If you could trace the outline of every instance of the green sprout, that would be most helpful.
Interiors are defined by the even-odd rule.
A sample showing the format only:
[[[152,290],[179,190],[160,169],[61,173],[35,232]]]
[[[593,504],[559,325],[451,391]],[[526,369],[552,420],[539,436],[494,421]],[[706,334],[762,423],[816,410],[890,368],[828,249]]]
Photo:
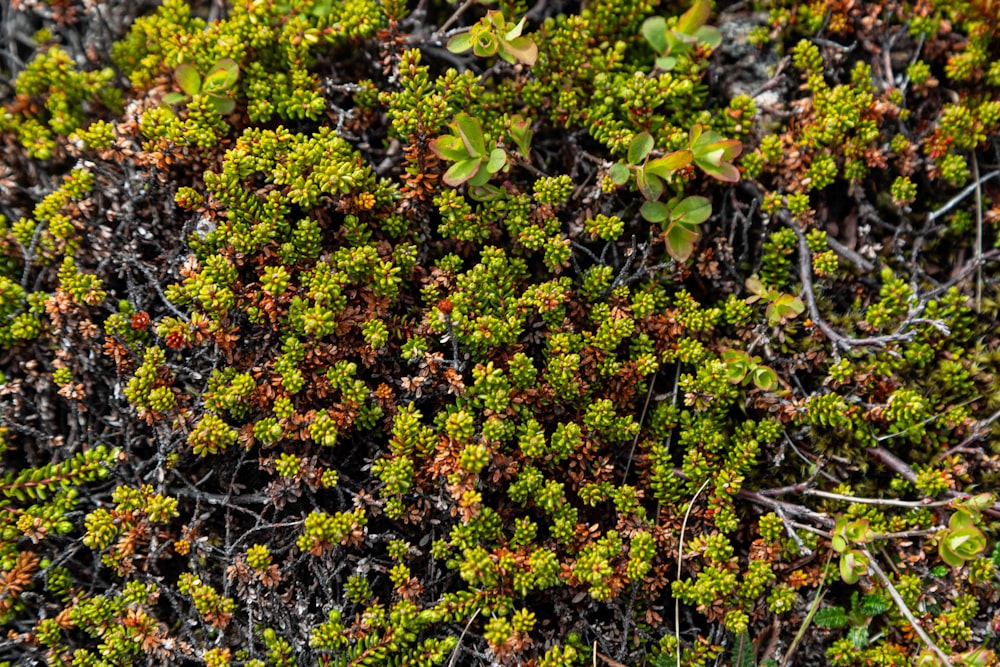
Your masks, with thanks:
[[[229,93],[239,77],[239,65],[231,59],[218,60],[204,79],[194,65],[183,63],[174,70],[174,78],[183,92],[172,92],[165,95],[163,101],[169,105],[180,104],[200,94],[206,95],[220,115],[231,113],[235,107],[235,100]]]
[[[657,54],[656,66],[665,71],[670,71],[676,66],[678,57],[700,43],[712,49],[718,47],[722,40],[721,34],[717,28],[705,25],[710,15],[711,7],[709,0],[696,0],[694,5],[679,18],[675,26],[671,29],[663,17],[652,17],[646,20],[642,27],[642,33]]]
[[[976,525],[980,520],[981,511],[993,505],[993,495],[984,493],[957,504],[957,510],[950,518],[948,528],[942,531],[938,549],[939,555],[944,562],[953,567],[961,567],[965,562],[975,559],[986,549],[987,543],[986,537]]]
[[[842,580],[848,584],[857,583],[861,576],[867,574],[870,561],[869,555],[864,549],[852,548],[856,545],[863,545],[875,539],[875,534],[871,527],[868,519],[858,519],[851,522],[846,515],[842,515],[837,518],[832,535],[831,544],[834,551],[840,555],[839,568]]]
[[[801,299],[793,295],[782,293],[770,288],[765,287],[757,275],[753,275],[745,281],[746,288],[753,294],[746,299],[746,303],[751,304],[759,300],[767,302],[766,314],[770,325],[777,325],[789,319],[795,318],[805,310],[805,306]]]
[[[690,130],[688,148],[671,152],[657,158],[649,159],[656,142],[648,132],[640,132],[630,142],[625,161],[611,165],[608,176],[617,185],[624,185],[634,172],[637,186],[647,200],[639,211],[645,219],[664,226],[664,237],[668,251],[674,259],[682,262],[687,260],[700,236],[698,226],[711,216],[711,203],[704,197],[676,197],[665,203],[658,201],[665,191],[665,183],[669,183],[675,173],[694,164],[716,179],[728,182],[739,181],[739,172],[731,162],[742,151],[742,144],[736,140],[726,140],[713,131],[705,131],[701,125],[694,125]]]
[[[462,111],[449,126],[453,134],[442,135],[430,143],[431,150],[440,158],[454,163],[444,174],[443,181],[448,185],[455,187],[467,182],[474,187],[484,187],[491,176],[501,170],[507,163],[507,156],[503,148],[495,147],[488,152],[481,123]]]
[[[747,352],[740,350],[725,350],[722,355],[723,361],[726,365],[728,381],[733,384],[741,384],[749,377],[756,387],[765,391],[769,391],[778,386],[778,378],[776,372],[768,366],[761,364],[761,357],[757,356],[751,357]]]
[[[506,62],[513,64],[518,61],[530,66],[536,62],[538,54],[538,47],[531,38],[521,35],[525,23],[526,17],[516,24],[507,22],[501,11],[491,10],[476,24],[471,27],[469,31],[455,35],[448,42],[447,49],[454,53],[462,53],[472,48],[474,55],[481,57],[489,57],[497,55]]]

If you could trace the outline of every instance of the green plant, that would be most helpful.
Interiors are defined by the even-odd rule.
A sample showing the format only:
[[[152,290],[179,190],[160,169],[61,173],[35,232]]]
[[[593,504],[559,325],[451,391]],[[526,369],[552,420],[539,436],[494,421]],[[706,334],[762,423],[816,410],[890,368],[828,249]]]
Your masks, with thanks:
[[[864,546],[875,538],[875,534],[870,525],[869,520],[865,519],[850,520],[848,516],[842,515],[837,518],[836,523],[832,532],[831,547],[839,556],[839,570],[841,578],[845,583],[852,584],[857,583],[860,577],[868,573],[870,558]]]
[[[239,66],[234,60],[228,58],[217,61],[203,77],[194,65],[185,62],[174,69],[174,79],[183,92],[169,92],[162,98],[165,104],[174,105],[189,101],[199,95],[204,95],[219,114],[224,115],[232,112],[235,107],[235,100],[231,94],[239,76]]]
[[[658,201],[676,173],[694,164],[718,180],[733,182],[739,180],[739,173],[730,161],[739,155],[742,147],[739,141],[723,139],[713,131],[705,131],[701,125],[691,127],[688,139],[688,148],[671,152],[658,158],[650,159],[655,140],[647,131],[636,134],[629,145],[625,162],[616,162],[610,169],[609,176],[616,185],[624,185],[634,173],[637,187],[646,199],[640,210],[645,219],[662,225],[667,248],[673,258],[683,262],[690,256],[700,236],[698,226],[711,216],[711,204],[706,198],[697,196],[686,197],[676,196],[665,203]]]
[[[717,28],[706,25],[711,11],[711,4],[709,0],[696,0],[691,8],[681,16],[672,24],[662,17],[651,17],[642,24],[642,33],[657,55],[656,66],[665,71],[672,71],[677,65],[678,58],[693,48],[702,45],[710,49],[716,49],[722,42],[722,36]]]
[[[480,121],[463,112],[456,115],[455,120],[449,124],[452,134],[443,135],[430,142],[431,149],[441,158],[455,163],[444,173],[443,181],[450,186],[456,187],[467,181],[471,187],[483,188],[492,176],[507,165],[507,156],[503,148],[495,147],[488,149]]]
[[[950,517],[948,527],[939,534],[938,553],[943,561],[953,567],[959,567],[979,556],[987,547],[986,537],[976,524],[980,522],[982,509],[993,505],[993,494],[981,494],[957,505],[956,510]]]
[[[800,298],[790,294],[781,293],[776,290],[767,288],[756,275],[746,279],[745,285],[752,295],[746,298],[746,303],[751,304],[761,300],[767,303],[765,313],[769,324],[778,325],[801,314],[805,309],[805,305]]]
[[[512,64],[519,61],[529,66],[535,64],[538,56],[538,47],[530,37],[522,35],[526,17],[516,24],[506,21],[501,11],[490,10],[483,18],[466,32],[455,35],[448,40],[447,49],[455,54],[467,51],[471,48],[476,56],[487,57],[498,55],[505,61]]]

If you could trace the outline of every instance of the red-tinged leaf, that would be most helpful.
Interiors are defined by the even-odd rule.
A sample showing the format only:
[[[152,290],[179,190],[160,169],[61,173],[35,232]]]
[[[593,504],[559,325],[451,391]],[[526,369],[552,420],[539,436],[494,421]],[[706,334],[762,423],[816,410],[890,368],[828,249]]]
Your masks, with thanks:
[[[716,165],[704,162],[696,158],[695,163],[707,174],[718,180],[731,183],[737,183],[740,179],[740,171],[732,164],[727,162]]]
[[[643,218],[652,223],[661,223],[666,221],[670,215],[670,210],[664,203],[655,201],[645,201],[639,210]]]
[[[955,512],[949,520],[949,529],[956,529],[974,525],[974,518],[969,512],[962,510]]]
[[[480,168],[472,178],[468,180],[469,187],[478,187],[483,186],[488,183],[492,175],[489,171],[482,167],[482,162],[480,162]]]
[[[676,25],[675,30],[690,36],[699,28],[707,23],[711,13],[711,5],[709,0],[695,0],[694,5],[680,17]]]
[[[752,379],[755,385],[760,389],[764,391],[770,391],[778,386],[778,380],[776,372],[772,369],[766,366],[757,366],[752,373]]]
[[[453,53],[463,53],[473,47],[474,37],[471,32],[466,32],[457,34],[450,38],[446,46],[447,50]]]
[[[656,159],[648,161],[645,166],[646,173],[654,174],[661,178],[667,179],[675,172],[691,164],[693,157],[691,151],[685,149],[683,150],[675,151]]]
[[[775,307],[777,308],[782,317],[790,319],[795,317],[803,312],[805,307],[801,299],[789,294],[781,294],[774,302]]]
[[[646,19],[643,24],[641,30],[642,34],[650,44],[656,54],[662,55],[666,53],[668,49],[668,45],[666,37],[667,30],[665,18],[657,16]]]
[[[512,40],[520,37],[527,18],[526,16],[519,21],[517,25],[507,32],[503,37],[507,40]]]
[[[679,262],[685,262],[693,252],[695,244],[700,236],[698,232],[679,224],[672,224],[664,235],[668,252],[673,258]]]
[[[627,155],[627,159],[630,164],[637,165],[647,156],[654,146],[654,138],[647,132],[641,132],[633,137],[628,149]]]
[[[756,274],[745,280],[745,285],[748,290],[758,298],[764,298],[767,294],[767,290]]]
[[[481,160],[477,158],[457,162],[450,167],[443,176],[443,181],[448,185],[455,187],[471,179],[477,172],[481,164]]]
[[[624,185],[628,180],[631,171],[628,166],[623,163],[614,163],[609,170],[608,175],[612,182],[619,186]]]
[[[183,91],[189,96],[193,96],[197,94],[201,91],[201,77],[196,68],[192,65],[185,63],[178,66],[174,72],[175,80]]]
[[[473,46],[473,50],[474,54],[480,57],[489,57],[496,54],[500,43],[498,38],[492,32],[482,32],[474,39]]]
[[[712,130],[705,131],[702,126],[697,125],[698,131],[696,135],[694,133],[694,128],[692,128],[692,134],[689,138],[691,150],[698,156],[714,149],[713,144],[719,142],[724,141],[723,137],[716,132]]]
[[[501,52],[505,52],[515,57],[516,59],[529,66],[534,65],[537,60],[538,54],[538,48],[534,41],[527,37],[517,37],[516,39],[502,42],[501,47]]]
[[[486,147],[482,127],[479,121],[465,113],[461,112],[455,117],[455,127],[464,144],[466,149],[471,157],[478,158],[486,154]]]
[[[719,143],[723,151],[723,160],[727,161],[731,161],[741,154],[743,146],[741,142],[737,140],[732,139],[730,140],[723,140]]]
[[[211,92],[225,91],[230,89],[237,81],[239,74],[239,66],[234,60],[226,58],[218,61],[206,77],[202,89]]]
[[[461,138],[453,135],[443,135],[431,141],[429,145],[431,149],[439,158],[454,162],[468,159],[471,157],[466,149],[464,144]]]
[[[677,204],[671,211],[671,217],[675,220],[680,221],[689,225],[696,225],[702,223],[710,217],[711,213],[711,203],[707,198],[698,196],[692,196],[684,199]]]

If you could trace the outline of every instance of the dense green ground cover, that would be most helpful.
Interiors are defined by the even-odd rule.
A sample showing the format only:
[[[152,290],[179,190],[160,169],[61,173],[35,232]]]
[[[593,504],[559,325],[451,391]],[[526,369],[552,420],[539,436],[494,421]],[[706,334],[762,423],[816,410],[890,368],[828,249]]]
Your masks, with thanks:
[[[4,4],[0,60],[0,623],[0,664],[101,665],[684,665],[993,665],[997,612],[998,361],[1000,175],[1000,5],[991,0],[842,1],[674,5],[653,0],[406,2],[402,0],[242,0],[235,2],[23,0]]]

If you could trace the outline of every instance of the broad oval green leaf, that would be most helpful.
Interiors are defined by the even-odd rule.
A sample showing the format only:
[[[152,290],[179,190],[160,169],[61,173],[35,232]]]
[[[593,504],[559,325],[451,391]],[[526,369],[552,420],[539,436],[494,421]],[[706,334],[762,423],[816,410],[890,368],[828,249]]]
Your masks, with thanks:
[[[648,173],[641,168],[636,171],[637,185],[641,192],[646,199],[652,201],[658,200],[665,190],[662,181],[656,176]]]
[[[628,180],[630,172],[631,171],[627,165],[619,162],[612,165],[608,173],[609,178],[611,178],[612,182],[619,186],[624,185]]]
[[[218,61],[213,67],[206,77],[202,89],[211,92],[225,91],[230,89],[236,82],[239,76],[239,65],[232,59],[227,58]]]
[[[677,58],[673,56],[663,56],[657,58],[655,62],[657,67],[667,72],[671,71],[677,66]]]
[[[654,146],[654,139],[649,133],[644,131],[634,136],[629,146],[627,154],[627,161],[633,165],[637,165],[647,156]]]
[[[193,96],[197,94],[201,91],[201,77],[196,68],[192,65],[187,63],[183,63],[176,68],[174,72],[175,80],[183,91],[189,96]]]
[[[171,92],[164,95],[163,102],[170,105],[178,104],[184,102],[189,99],[188,96],[182,93],[175,92]]]
[[[668,207],[661,202],[653,201],[645,201],[639,210],[643,218],[650,222],[656,223],[660,223],[664,222],[668,219],[670,211]]]
[[[694,34],[698,41],[705,44],[710,48],[714,50],[721,44],[722,40],[721,32],[716,28],[712,26],[703,26],[696,30]]]
[[[668,252],[673,258],[679,262],[685,262],[693,252],[695,243],[698,241],[700,235],[697,231],[678,224],[672,224],[664,236]]]
[[[232,112],[235,108],[235,101],[232,97],[211,94],[207,97],[220,115],[226,115]]]
[[[507,161],[507,156],[504,150],[500,148],[496,148],[491,151],[486,170],[489,174],[494,174],[504,167]]]
[[[674,220],[692,225],[697,225],[707,220],[711,214],[711,203],[707,198],[699,196],[690,196],[682,200],[672,209],[671,216]]]
[[[649,43],[655,52],[659,55],[665,54],[668,48],[666,36],[667,30],[666,21],[664,17],[657,16],[646,19],[641,28],[642,34]]]
[[[474,37],[471,32],[465,32],[452,36],[449,40],[446,47],[449,52],[456,53],[462,53],[469,50],[473,47]]]

